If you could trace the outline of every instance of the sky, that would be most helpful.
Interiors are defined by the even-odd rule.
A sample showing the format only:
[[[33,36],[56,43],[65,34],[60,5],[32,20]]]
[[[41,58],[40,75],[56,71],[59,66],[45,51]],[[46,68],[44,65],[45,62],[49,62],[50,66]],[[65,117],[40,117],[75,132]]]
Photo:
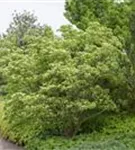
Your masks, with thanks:
[[[22,12],[23,10],[27,10],[33,12],[37,16],[40,23],[42,24],[46,24],[52,26],[52,28],[56,31],[61,25],[65,24],[69,24],[68,20],[64,17],[63,12],[64,14],[64,8],[65,0],[0,0],[0,21],[1,19],[0,26],[0,33],[4,33],[8,27],[10,23],[12,20],[12,14],[14,11],[15,10],[18,12]]]

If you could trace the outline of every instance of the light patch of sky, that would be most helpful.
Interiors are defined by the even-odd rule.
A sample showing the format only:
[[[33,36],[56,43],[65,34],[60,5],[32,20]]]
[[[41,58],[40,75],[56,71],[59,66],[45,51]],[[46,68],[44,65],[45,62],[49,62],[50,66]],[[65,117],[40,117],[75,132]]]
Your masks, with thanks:
[[[24,10],[30,11],[35,13],[35,14],[38,18],[38,19],[41,24],[47,24],[51,26],[56,31],[61,25],[65,24],[69,24],[68,20],[64,17],[63,12],[64,14],[64,8],[65,0],[16,0],[0,0],[0,21],[1,19],[0,26],[0,33],[1,33],[5,32],[9,25],[12,20],[12,14],[14,11],[15,9],[17,12],[21,12]]]

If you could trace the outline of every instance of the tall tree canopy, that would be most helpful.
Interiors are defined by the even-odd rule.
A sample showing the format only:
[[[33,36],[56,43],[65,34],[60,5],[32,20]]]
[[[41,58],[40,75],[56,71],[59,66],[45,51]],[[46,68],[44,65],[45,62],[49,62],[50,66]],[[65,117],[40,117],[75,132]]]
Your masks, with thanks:
[[[67,0],[66,3],[65,7],[66,11],[65,14],[66,18],[78,27],[79,29],[86,30],[90,25],[93,21],[97,21],[108,28],[112,29],[114,35],[117,36],[122,43],[123,47],[123,51],[125,51],[131,62],[134,69],[135,70],[135,21],[135,1],[133,0],[84,0]]]
[[[127,38],[128,35],[129,37],[129,20],[132,10],[132,1],[130,0],[126,1],[112,0],[97,0],[99,1],[93,0],[67,0],[66,3],[65,7],[66,11],[65,15],[67,19],[77,26],[79,28],[84,30],[88,27],[90,22],[94,21],[98,21],[109,28],[113,29],[113,33],[119,37],[123,36],[121,37]]]

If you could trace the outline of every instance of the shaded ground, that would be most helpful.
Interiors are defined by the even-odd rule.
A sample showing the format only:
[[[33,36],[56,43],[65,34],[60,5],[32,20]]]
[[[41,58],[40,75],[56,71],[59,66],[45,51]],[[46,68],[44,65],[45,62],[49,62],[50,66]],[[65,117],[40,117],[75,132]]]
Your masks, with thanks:
[[[16,145],[4,140],[0,138],[0,150],[23,150],[23,149],[17,146]]]

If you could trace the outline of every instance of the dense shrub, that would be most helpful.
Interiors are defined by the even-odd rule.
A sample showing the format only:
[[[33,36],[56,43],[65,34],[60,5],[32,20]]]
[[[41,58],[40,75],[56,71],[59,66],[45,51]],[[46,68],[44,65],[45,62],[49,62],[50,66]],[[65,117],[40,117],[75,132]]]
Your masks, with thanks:
[[[122,59],[128,63],[126,56],[121,50],[121,44],[116,37],[112,34],[111,30],[101,26],[99,23],[92,23],[86,32],[76,30],[69,26],[63,26],[61,29],[62,37],[48,36],[46,34],[41,36],[26,36],[27,41],[27,45],[25,49],[17,48],[4,57],[10,58],[7,66],[2,68],[3,74],[7,79],[6,92],[7,91],[5,109],[5,118],[8,122],[10,129],[11,130],[16,133],[16,138],[20,136],[20,142],[25,140],[26,141],[32,138],[41,137],[43,138],[49,135],[58,135],[73,136],[77,134],[80,129],[81,125],[91,118],[101,114],[106,110],[110,110],[114,111],[119,109],[118,101],[113,95],[113,93],[117,87],[126,87],[125,72],[124,73],[125,67],[121,65]]]

